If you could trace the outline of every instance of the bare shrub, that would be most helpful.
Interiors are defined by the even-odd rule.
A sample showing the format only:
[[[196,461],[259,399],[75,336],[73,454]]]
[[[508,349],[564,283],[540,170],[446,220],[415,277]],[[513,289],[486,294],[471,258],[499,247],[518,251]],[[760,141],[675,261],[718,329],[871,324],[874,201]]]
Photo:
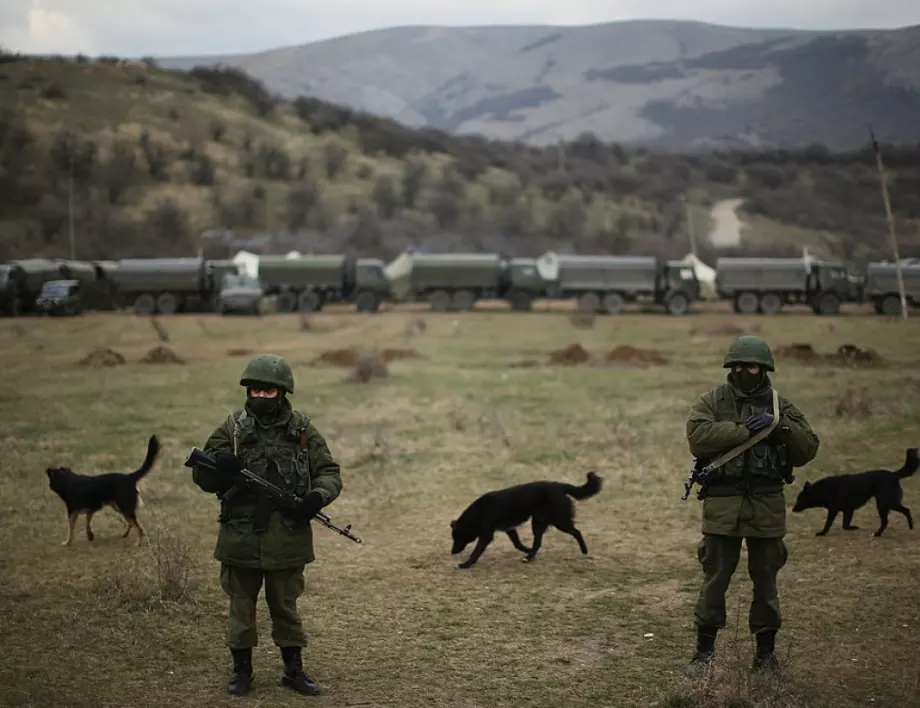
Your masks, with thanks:
[[[166,529],[158,529],[149,543],[158,594],[158,600],[162,603],[175,603],[184,602],[190,599],[191,575],[196,565],[191,545],[174,533]]]
[[[845,393],[837,402],[835,406],[835,414],[838,417],[849,418],[865,418],[870,416],[872,411],[872,402],[867,390],[850,387]]]
[[[368,383],[373,380],[387,378],[390,374],[386,363],[382,355],[377,350],[372,350],[361,354],[355,364],[353,372],[353,380],[359,383]]]

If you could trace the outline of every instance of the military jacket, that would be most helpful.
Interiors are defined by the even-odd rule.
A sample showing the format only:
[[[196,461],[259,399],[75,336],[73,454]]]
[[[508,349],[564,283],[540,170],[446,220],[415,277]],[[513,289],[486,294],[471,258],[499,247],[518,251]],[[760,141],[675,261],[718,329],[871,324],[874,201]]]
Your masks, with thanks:
[[[272,423],[263,424],[245,408],[234,412],[209,437],[202,450],[210,456],[222,451],[235,453],[246,468],[273,483],[302,497],[314,489],[321,494],[325,506],[337,498],[342,488],[340,468],[333,458],[324,439],[305,413],[292,409],[288,402],[286,408]],[[254,523],[257,498],[254,490],[245,488],[228,502],[221,501],[220,526],[214,557],[223,563],[233,566],[271,570],[291,568],[315,561],[311,523],[275,508],[269,513],[267,530],[256,533]],[[219,493],[226,491],[230,484],[217,472],[194,468],[193,480],[205,492]]]
[[[780,420],[772,434],[712,473],[704,487],[702,533],[769,538],[783,537],[786,532],[786,511],[783,491],[784,481],[794,467],[804,466],[816,456],[820,441],[804,416],[792,403],[779,395]],[[745,442],[751,436],[742,422],[751,415],[763,411],[772,411],[772,389],[769,382],[751,395],[745,395],[729,381],[702,395],[691,408],[686,425],[687,438],[691,453],[696,457],[711,460]]]

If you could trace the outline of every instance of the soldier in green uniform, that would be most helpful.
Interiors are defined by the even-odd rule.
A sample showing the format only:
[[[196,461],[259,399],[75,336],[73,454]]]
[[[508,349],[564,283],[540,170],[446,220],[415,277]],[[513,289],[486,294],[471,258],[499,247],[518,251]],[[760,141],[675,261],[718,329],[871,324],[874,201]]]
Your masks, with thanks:
[[[249,362],[239,382],[248,391],[244,408],[233,412],[211,435],[202,450],[215,458],[219,471],[213,472],[195,467],[192,478],[203,491],[217,494],[221,500],[220,525],[214,556],[221,564],[221,586],[230,599],[226,644],[232,653],[233,669],[228,688],[231,694],[243,695],[249,692],[253,677],[252,648],[257,645],[256,602],[263,583],[272,625],[272,639],[281,651],[283,665],[282,684],[306,695],[318,695],[321,687],[304,673],[300,651],[308,644],[295,603],[304,590],[304,567],[315,559],[310,518],[338,497],[342,488],[340,468],[331,455],[326,442],[305,413],[292,408],[287,396],[294,393],[294,377],[291,369],[281,357],[265,353]],[[248,485],[238,473],[242,466],[302,498],[302,506],[294,513],[277,509],[268,496]]]
[[[753,597],[749,614],[749,630],[755,635],[757,648],[752,668],[777,668],[774,645],[781,621],[776,578],[787,559],[784,484],[793,481],[792,469],[809,463],[818,452],[819,440],[802,413],[784,397],[778,396],[779,421],[774,421],[772,385],[768,373],[774,371],[774,357],[768,344],[758,336],[741,336],[730,345],[723,366],[730,369],[726,382],[702,395],[691,408],[685,429],[691,453],[699,460],[708,462],[738,447],[763,430],[773,427],[766,437],[713,471],[703,483],[702,539],[697,550],[704,577],[695,612],[697,631],[696,651],[684,672],[691,676],[712,662],[717,632],[726,625],[725,595],[740,558],[742,539],[747,539],[748,571],[753,582]]]

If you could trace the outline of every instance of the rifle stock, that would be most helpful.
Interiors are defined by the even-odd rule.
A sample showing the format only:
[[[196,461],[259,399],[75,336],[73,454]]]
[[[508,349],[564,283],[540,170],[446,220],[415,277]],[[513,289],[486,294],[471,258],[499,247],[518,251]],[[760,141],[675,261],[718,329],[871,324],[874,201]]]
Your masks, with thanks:
[[[246,483],[251,483],[266,492],[282,506],[289,510],[296,508],[302,500],[298,496],[271,483],[247,469],[243,468],[240,473]],[[184,462],[184,466],[191,468],[197,467],[211,471],[216,471],[217,467],[215,459],[197,448],[193,447]],[[324,511],[319,511],[313,518],[328,528],[357,543],[362,543],[362,539],[351,532],[351,524],[346,525],[344,529],[333,524],[330,517]]]

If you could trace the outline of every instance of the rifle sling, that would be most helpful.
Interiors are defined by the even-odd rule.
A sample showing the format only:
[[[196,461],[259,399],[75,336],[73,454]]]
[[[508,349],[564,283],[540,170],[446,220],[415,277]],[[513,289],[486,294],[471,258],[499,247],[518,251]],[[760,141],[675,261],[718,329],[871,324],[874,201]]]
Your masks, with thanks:
[[[735,448],[723,454],[707,465],[703,469],[703,473],[708,473],[722,466],[755,445],[760,442],[771,434],[779,424],[779,397],[777,392],[774,388],[772,391],[773,403],[773,422],[769,427],[762,430]]]

